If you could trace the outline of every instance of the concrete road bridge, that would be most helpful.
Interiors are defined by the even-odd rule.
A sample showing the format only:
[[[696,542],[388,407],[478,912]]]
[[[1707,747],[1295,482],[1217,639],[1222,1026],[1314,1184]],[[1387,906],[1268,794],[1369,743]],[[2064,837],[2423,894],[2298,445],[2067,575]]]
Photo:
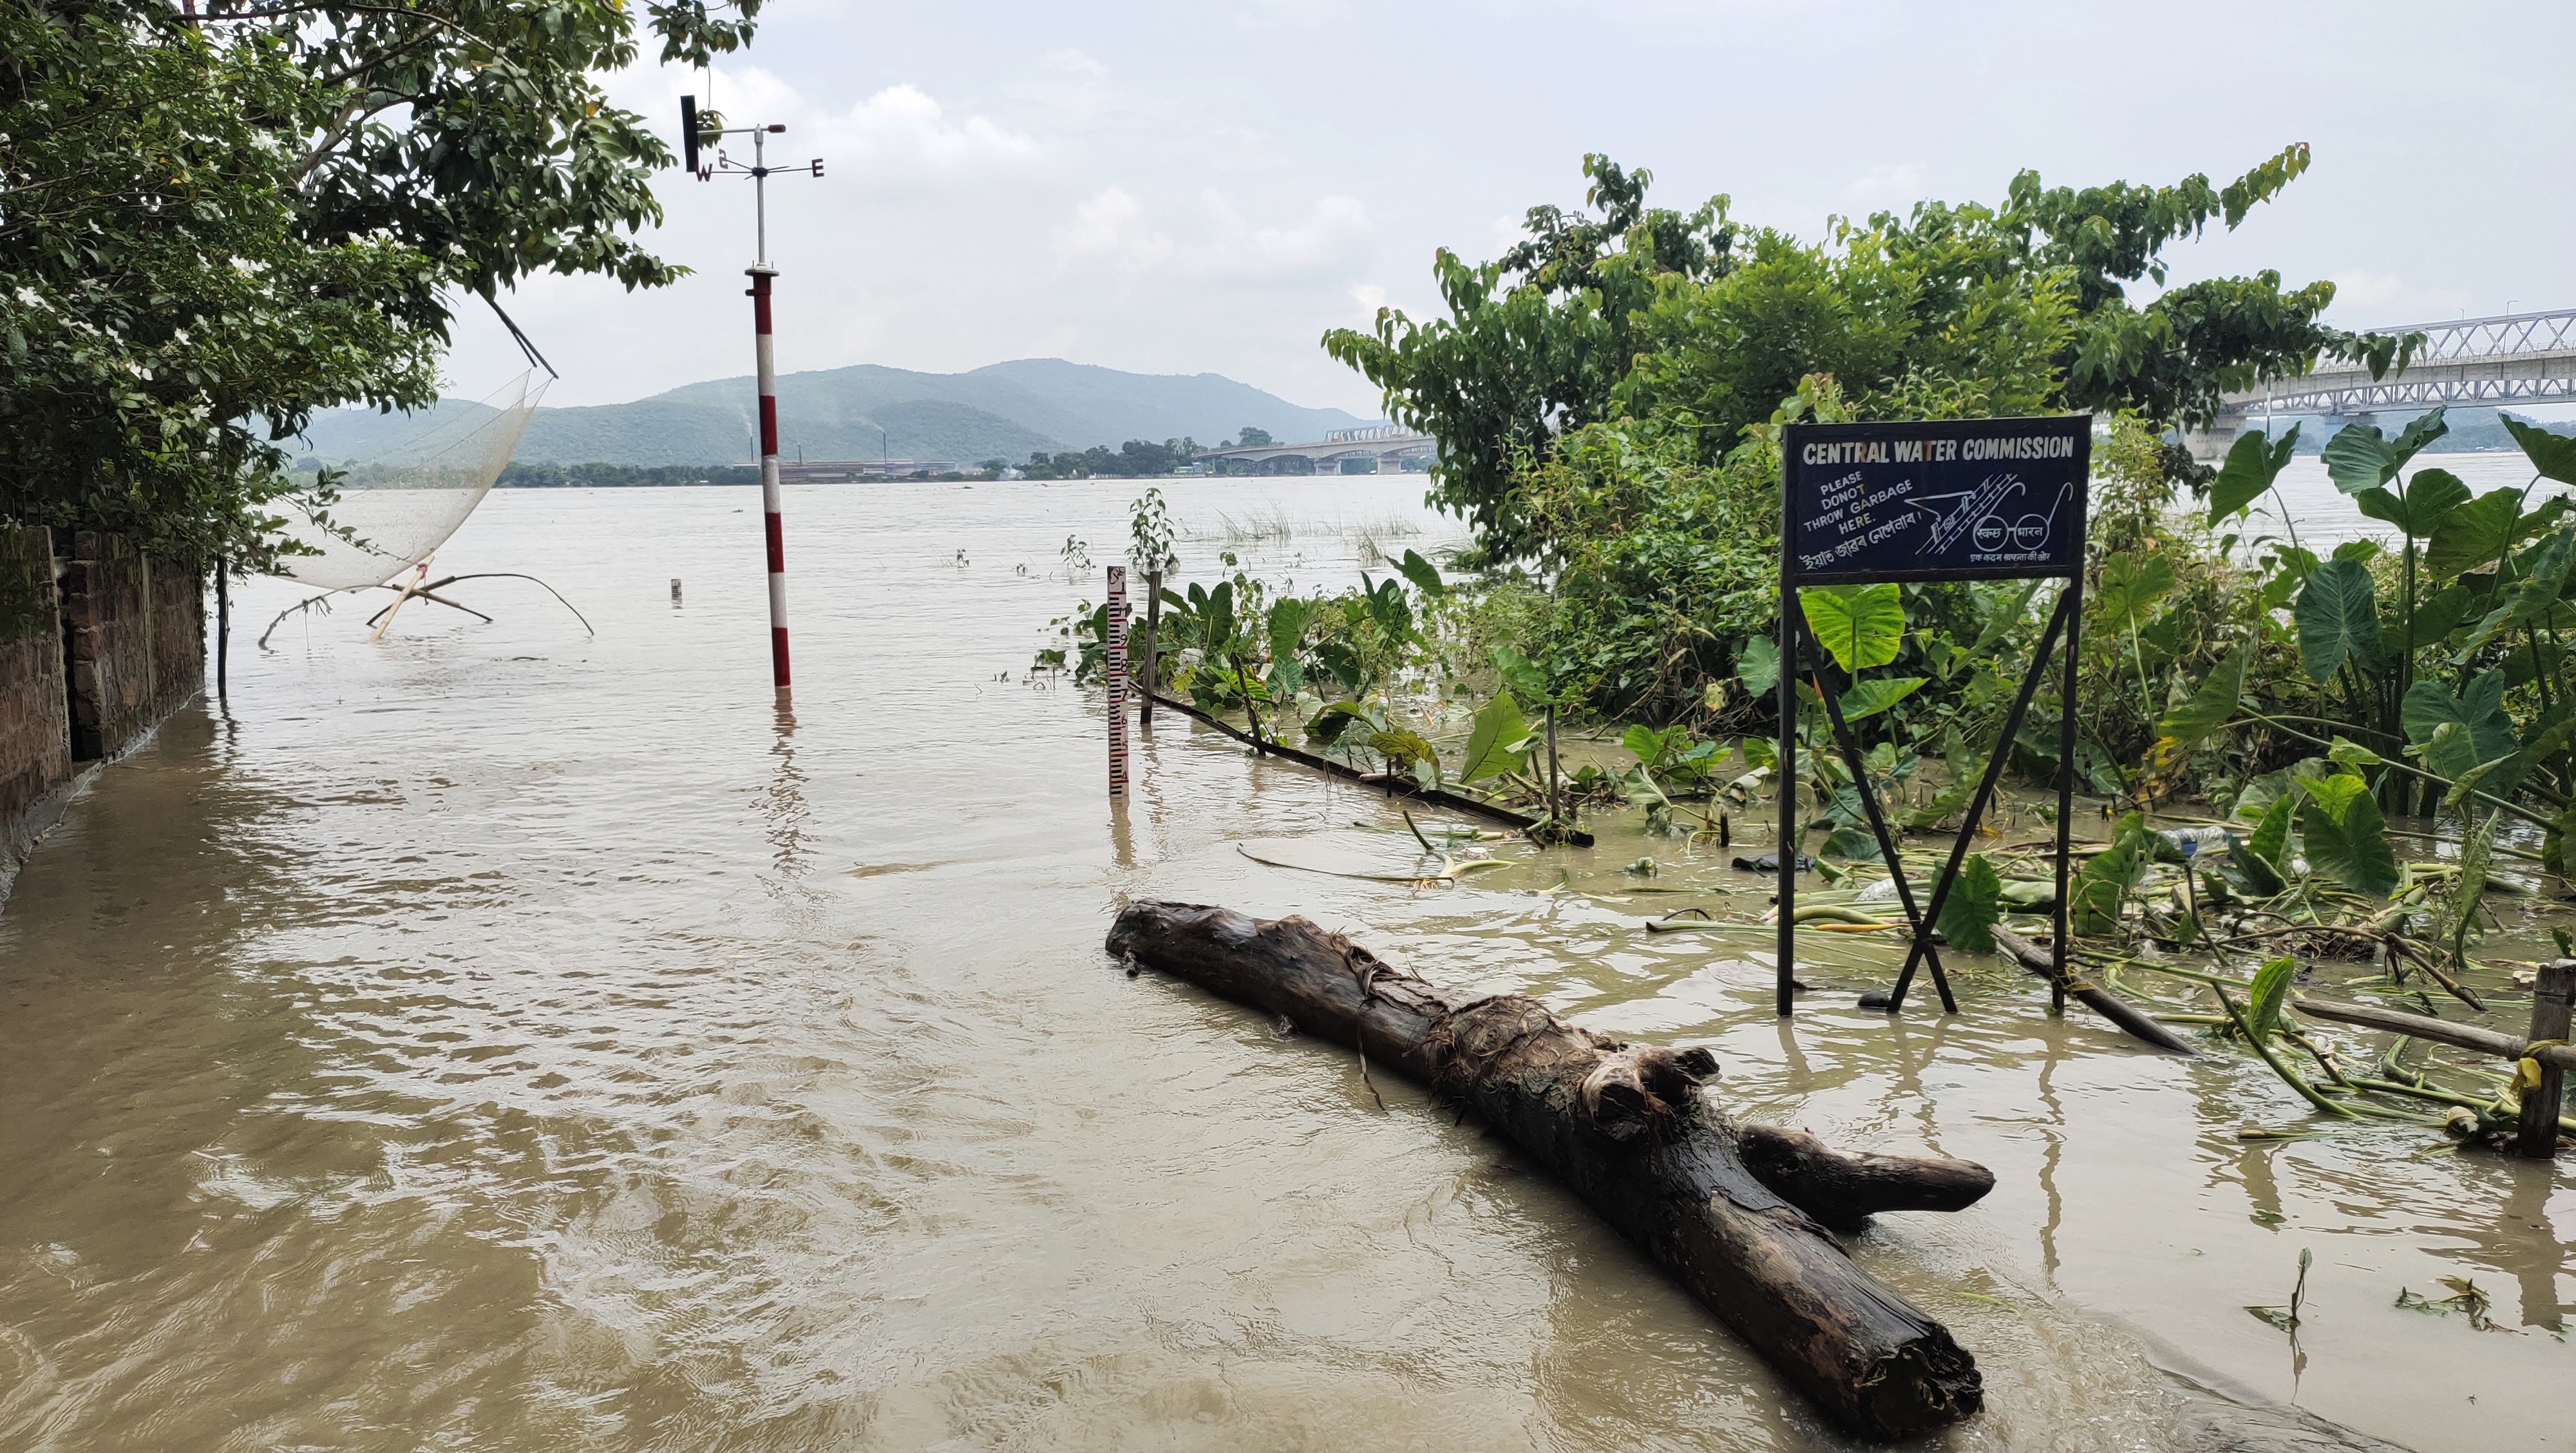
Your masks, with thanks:
[[[2266,416],[2322,416],[2348,423],[2383,411],[2413,414],[2438,406],[2526,406],[2576,402],[2576,308],[2375,329],[2383,334],[2425,333],[2427,341],[2405,369],[2374,380],[2365,366],[2335,361],[2299,379],[2276,380],[2262,389],[2227,396],[2225,411],[2208,432],[2191,436],[2193,451],[2205,459],[2219,458],[2250,419]]]
[[[1330,431],[1323,441],[1261,445],[1205,450],[1193,456],[1198,463],[1222,465],[1228,462],[1250,464],[1258,474],[1280,473],[1282,460],[1301,459],[1311,461],[1317,474],[1394,473],[1425,470],[1437,451],[1433,438],[1393,425],[1369,425]]]

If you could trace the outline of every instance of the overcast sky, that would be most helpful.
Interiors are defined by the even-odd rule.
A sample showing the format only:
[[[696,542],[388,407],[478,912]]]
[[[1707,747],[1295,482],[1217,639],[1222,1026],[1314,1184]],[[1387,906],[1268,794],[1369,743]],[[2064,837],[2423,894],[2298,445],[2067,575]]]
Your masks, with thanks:
[[[1654,170],[1656,202],[1683,209],[1725,191],[1738,219],[1816,235],[1829,217],[1938,199],[1993,200],[2024,166],[2054,183],[2169,182],[2199,170],[2221,183],[2293,140],[2313,144],[2314,169],[2236,232],[2176,250],[2177,280],[2276,266],[2292,284],[2334,278],[2337,322],[2370,325],[2576,305],[2576,133],[2560,68],[2576,37],[2576,5],[2220,4],[1355,4],[1329,0],[1071,5],[979,0],[900,6],[843,0],[771,0],[754,47],[714,74],[643,67],[614,79],[616,98],[676,133],[677,97],[694,91],[736,123],[784,122],[773,158],[824,157],[827,175],[771,181],[781,371],[873,363],[940,372],[1041,355],[1152,373],[1220,372],[1304,403],[1378,413],[1376,393],[1317,348],[1326,328],[1366,324],[1381,301],[1420,314],[1437,305],[1428,266],[1436,246],[1490,259],[1532,203],[1580,204],[1585,151]],[[562,374],[549,403],[611,403],[751,367],[742,270],[753,258],[749,182],[698,183],[674,172],[658,188],[669,217],[651,243],[699,272],[672,289],[632,295],[597,280],[536,279],[510,305]],[[475,397],[524,366],[479,305],[462,317],[449,391]]]

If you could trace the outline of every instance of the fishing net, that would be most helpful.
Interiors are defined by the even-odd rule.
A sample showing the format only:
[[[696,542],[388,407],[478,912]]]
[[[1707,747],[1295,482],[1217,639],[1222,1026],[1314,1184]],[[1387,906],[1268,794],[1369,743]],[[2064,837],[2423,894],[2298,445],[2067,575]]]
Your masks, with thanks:
[[[440,404],[413,430],[378,451],[374,458],[352,463],[339,485],[340,499],[327,511],[329,527],[299,520],[287,533],[319,554],[286,556],[280,563],[290,577],[324,590],[349,589],[384,583],[427,558],[461,526],[487,494],[510,459],[546,386],[526,373],[476,404]]]

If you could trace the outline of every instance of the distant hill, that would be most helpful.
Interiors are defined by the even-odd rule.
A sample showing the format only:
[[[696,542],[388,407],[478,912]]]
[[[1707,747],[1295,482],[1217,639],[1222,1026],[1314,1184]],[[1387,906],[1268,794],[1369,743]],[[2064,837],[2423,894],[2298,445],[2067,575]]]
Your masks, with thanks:
[[[1253,425],[1282,440],[1320,439],[1326,431],[1366,422],[1340,409],[1308,409],[1220,375],[1144,375],[1044,358],[997,364],[960,374],[929,374],[869,365],[786,375],[778,380],[782,454],[811,459],[901,458],[1025,462],[1030,454],[1187,436],[1209,444]],[[753,459],[754,380],[747,376],[692,384],[630,404],[538,409],[515,456],[522,463],[602,463],[637,466],[738,464]],[[426,415],[381,415],[361,410],[331,410],[315,418],[301,450],[329,463],[402,458],[402,441],[477,404],[451,398]]]

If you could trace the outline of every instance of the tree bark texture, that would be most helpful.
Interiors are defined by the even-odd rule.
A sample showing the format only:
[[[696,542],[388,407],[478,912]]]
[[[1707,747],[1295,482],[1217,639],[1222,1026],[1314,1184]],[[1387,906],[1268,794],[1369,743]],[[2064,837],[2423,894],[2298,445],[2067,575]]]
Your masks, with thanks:
[[[1300,916],[1266,922],[1223,908],[1141,901],[1123,908],[1107,940],[1110,952],[1277,1016],[1432,1088],[1444,1100],[1476,1111],[1551,1170],[1837,1423],[1872,1439],[1908,1438],[1970,1416],[1981,1408],[1981,1381],[1973,1359],[1935,1320],[1857,1267],[1824,1226],[1855,1226],[1876,1210],[1959,1210],[1992,1187],[1987,1170],[1961,1160],[1841,1155],[1794,1129],[1735,1125],[1699,1091],[1718,1068],[1709,1051],[1632,1046],[1560,1021],[1539,1002],[1516,994],[1459,1001]]]

